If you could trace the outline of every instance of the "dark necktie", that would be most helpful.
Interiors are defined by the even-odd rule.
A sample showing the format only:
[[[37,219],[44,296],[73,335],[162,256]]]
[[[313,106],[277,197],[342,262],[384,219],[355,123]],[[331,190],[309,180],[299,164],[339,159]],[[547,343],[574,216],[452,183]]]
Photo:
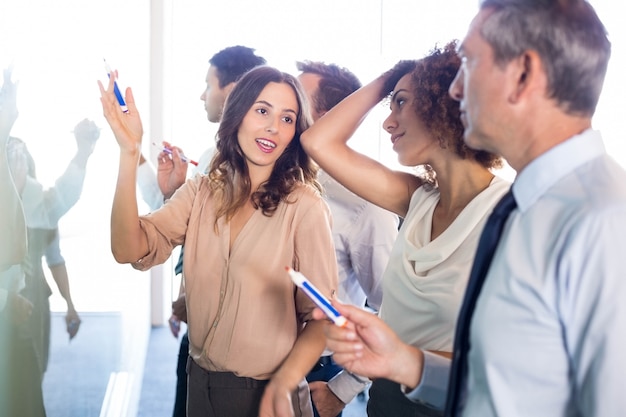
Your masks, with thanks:
[[[175,267],[175,274],[178,275],[182,273],[183,267],[183,260],[184,250],[184,246],[181,246],[181,250],[180,253],[179,258]]]
[[[453,359],[451,367],[446,404],[446,416],[457,416],[460,408],[465,403],[465,389],[468,366],[467,361],[467,356],[469,349],[469,327],[475,306],[496,249],[505,223],[511,211],[517,206],[511,190],[498,202],[486,223],[480,238],[464,298],[457,321],[453,353]]]

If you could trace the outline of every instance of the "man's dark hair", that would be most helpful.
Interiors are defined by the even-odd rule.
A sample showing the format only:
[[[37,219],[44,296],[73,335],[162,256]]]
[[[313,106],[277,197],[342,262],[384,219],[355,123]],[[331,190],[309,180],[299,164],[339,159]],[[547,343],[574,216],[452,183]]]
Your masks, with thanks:
[[[322,62],[302,61],[304,62],[296,62],[297,69],[303,73],[310,73],[318,75],[321,77],[318,90],[316,95],[313,99],[312,105],[319,114],[324,113],[331,109],[350,94],[359,89],[362,85],[358,78],[352,72],[347,69],[334,64],[326,64]]]
[[[255,67],[266,64],[265,58],[255,55],[255,49],[239,45],[223,48],[209,59],[209,64],[216,68],[220,89],[233,82],[237,82],[246,72]]]

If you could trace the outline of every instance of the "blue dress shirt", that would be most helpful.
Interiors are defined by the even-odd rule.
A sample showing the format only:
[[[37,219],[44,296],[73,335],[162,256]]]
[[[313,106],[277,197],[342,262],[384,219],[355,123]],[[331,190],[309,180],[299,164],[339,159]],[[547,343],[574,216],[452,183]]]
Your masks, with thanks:
[[[587,130],[544,153],[518,174],[512,189],[519,207],[511,214],[478,301],[471,325],[467,398],[463,416],[531,416],[536,417],[619,416],[626,411],[626,396],[623,389],[626,384],[626,289],[626,171],[607,155],[598,132]],[[442,360],[434,365],[427,355],[424,373],[446,375],[448,362]],[[407,396],[417,401],[431,403],[425,395],[434,391],[421,392],[419,386]]]

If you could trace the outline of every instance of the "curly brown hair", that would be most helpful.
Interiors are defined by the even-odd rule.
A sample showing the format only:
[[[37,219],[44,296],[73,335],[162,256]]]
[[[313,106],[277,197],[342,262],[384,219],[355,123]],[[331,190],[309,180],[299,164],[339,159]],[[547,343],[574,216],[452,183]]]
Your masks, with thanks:
[[[413,107],[416,115],[439,142],[441,148],[449,148],[457,155],[463,159],[470,159],[474,160],[487,169],[501,168],[503,163],[501,157],[491,153],[469,148],[464,141],[464,128],[461,121],[459,103],[449,95],[448,90],[458,71],[461,61],[456,51],[457,41],[453,40],[441,48],[435,46],[426,57],[418,60],[404,60],[397,63],[388,73],[383,93],[387,96],[391,95],[399,79],[410,72],[414,98]],[[431,167],[425,166],[427,182],[435,183],[435,174]]]

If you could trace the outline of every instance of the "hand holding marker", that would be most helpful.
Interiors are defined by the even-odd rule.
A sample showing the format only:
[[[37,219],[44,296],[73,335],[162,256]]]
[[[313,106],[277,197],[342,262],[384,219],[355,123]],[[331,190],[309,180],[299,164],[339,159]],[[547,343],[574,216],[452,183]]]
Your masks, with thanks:
[[[122,95],[117,84],[117,81],[114,81],[114,93],[121,108],[124,113],[128,113],[128,108]],[[190,163],[196,166],[198,165],[198,162],[189,159],[183,155],[181,155],[182,162]],[[111,73],[112,71],[110,67],[104,58],[105,69],[109,78],[111,77]],[[160,150],[171,155],[173,151],[167,147],[161,147]],[[154,143],[153,141],[153,145],[159,147]]]
[[[164,146],[160,146],[153,142],[152,141],[152,145],[160,149],[160,151],[167,153],[167,154],[172,155],[172,149]],[[198,165],[198,162],[190,159],[185,156],[186,155],[181,154],[181,160],[186,163],[190,163],[196,166]]]
[[[128,112],[128,108],[120,91],[116,81],[114,81],[114,92],[120,106],[123,112],[126,113]],[[111,73],[112,71],[105,59],[104,61],[105,69],[109,78],[111,77]]]
[[[285,268],[289,274],[293,282],[306,293],[323,312],[338,326],[342,327],[347,324],[347,320],[333,307],[328,299],[323,296],[320,292],[302,273],[298,272],[287,266]]]

